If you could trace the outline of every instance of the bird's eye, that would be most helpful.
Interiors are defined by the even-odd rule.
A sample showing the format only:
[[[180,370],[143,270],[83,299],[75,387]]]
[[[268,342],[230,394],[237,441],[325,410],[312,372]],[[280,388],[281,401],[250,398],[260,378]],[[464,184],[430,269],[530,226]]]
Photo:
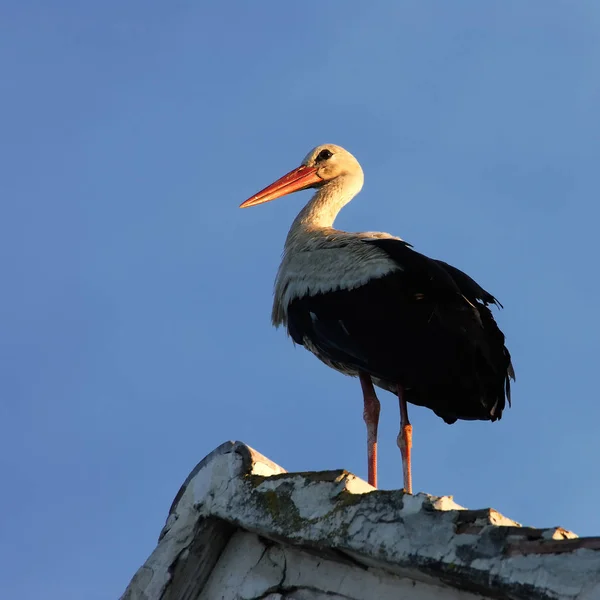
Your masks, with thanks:
[[[324,149],[318,154],[316,158],[316,162],[320,162],[329,159],[333,154],[330,150],[326,149]]]

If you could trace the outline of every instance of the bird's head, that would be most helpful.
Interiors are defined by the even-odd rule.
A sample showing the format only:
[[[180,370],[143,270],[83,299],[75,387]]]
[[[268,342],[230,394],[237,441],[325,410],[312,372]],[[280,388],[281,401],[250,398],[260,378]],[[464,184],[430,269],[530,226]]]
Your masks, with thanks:
[[[309,188],[319,188],[331,182],[342,182],[347,179],[356,183],[359,190],[364,178],[362,168],[354,156],[343,148],[333,144],[325,144],[316,147],[307,154],[300,166],[285,175],[241,204],[240,209],[268,202],[297,191]]]

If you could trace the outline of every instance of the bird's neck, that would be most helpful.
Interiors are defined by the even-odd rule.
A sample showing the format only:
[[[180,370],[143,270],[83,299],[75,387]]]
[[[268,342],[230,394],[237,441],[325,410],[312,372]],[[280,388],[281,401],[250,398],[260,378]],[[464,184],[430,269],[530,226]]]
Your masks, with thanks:
[[[290,230],[290,236],[294,233],[307,232],[332,228],[335,220],[340,210],[361,190],[363,183],[363,178],[346,176],[337,178],[320,187],[311,199],[300,212],[294,221]]]

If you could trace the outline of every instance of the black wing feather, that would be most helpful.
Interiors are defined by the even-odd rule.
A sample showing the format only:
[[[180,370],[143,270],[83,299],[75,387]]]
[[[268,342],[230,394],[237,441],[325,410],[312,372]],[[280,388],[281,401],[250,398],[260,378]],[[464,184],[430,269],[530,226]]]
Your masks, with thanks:
[[[494,304],[503,309],[502,304],[493,296],[483,288],[469,276],[462,271],[443,261],[439,260],[435,260],[453,279],[459,287],[462,294],[472,302],[479,300],[485,304]]]

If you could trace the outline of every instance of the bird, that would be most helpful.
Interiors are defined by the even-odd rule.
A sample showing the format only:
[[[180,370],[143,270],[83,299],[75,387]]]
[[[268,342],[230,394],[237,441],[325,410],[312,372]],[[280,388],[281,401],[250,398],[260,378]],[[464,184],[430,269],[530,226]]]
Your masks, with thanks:
[[[383,232],[348,232],[332,227],[339,211],[362,190],[365,175],[358,160],[340,145],[324,144],[316,147],[307,154],[300,165],[242,203],[239,208],[253,207],[305,189],[314,189],[315,193],[293,221],[285,242],[282,260],[275,279],[272,324],[277,328],[283,325],[295,344],[301,345],[330,367],[343,374],[359,378],[362,390],[367,439],[368,483],[377,488],[377,444],[380,404],[375,387],[395,394],[399,399],[400,427],[397,443],[401,453],[404,491],[412,495],[412,426],[409,420],[407,403],[428,408],[449,424],[462,420],[499,421],[506,405],[511,403],[511,381],[516,379],[505,337],[496,322],[490,306],[502,307],[498,300],[462,271],[443,261],[430,258],[399,237]]]

